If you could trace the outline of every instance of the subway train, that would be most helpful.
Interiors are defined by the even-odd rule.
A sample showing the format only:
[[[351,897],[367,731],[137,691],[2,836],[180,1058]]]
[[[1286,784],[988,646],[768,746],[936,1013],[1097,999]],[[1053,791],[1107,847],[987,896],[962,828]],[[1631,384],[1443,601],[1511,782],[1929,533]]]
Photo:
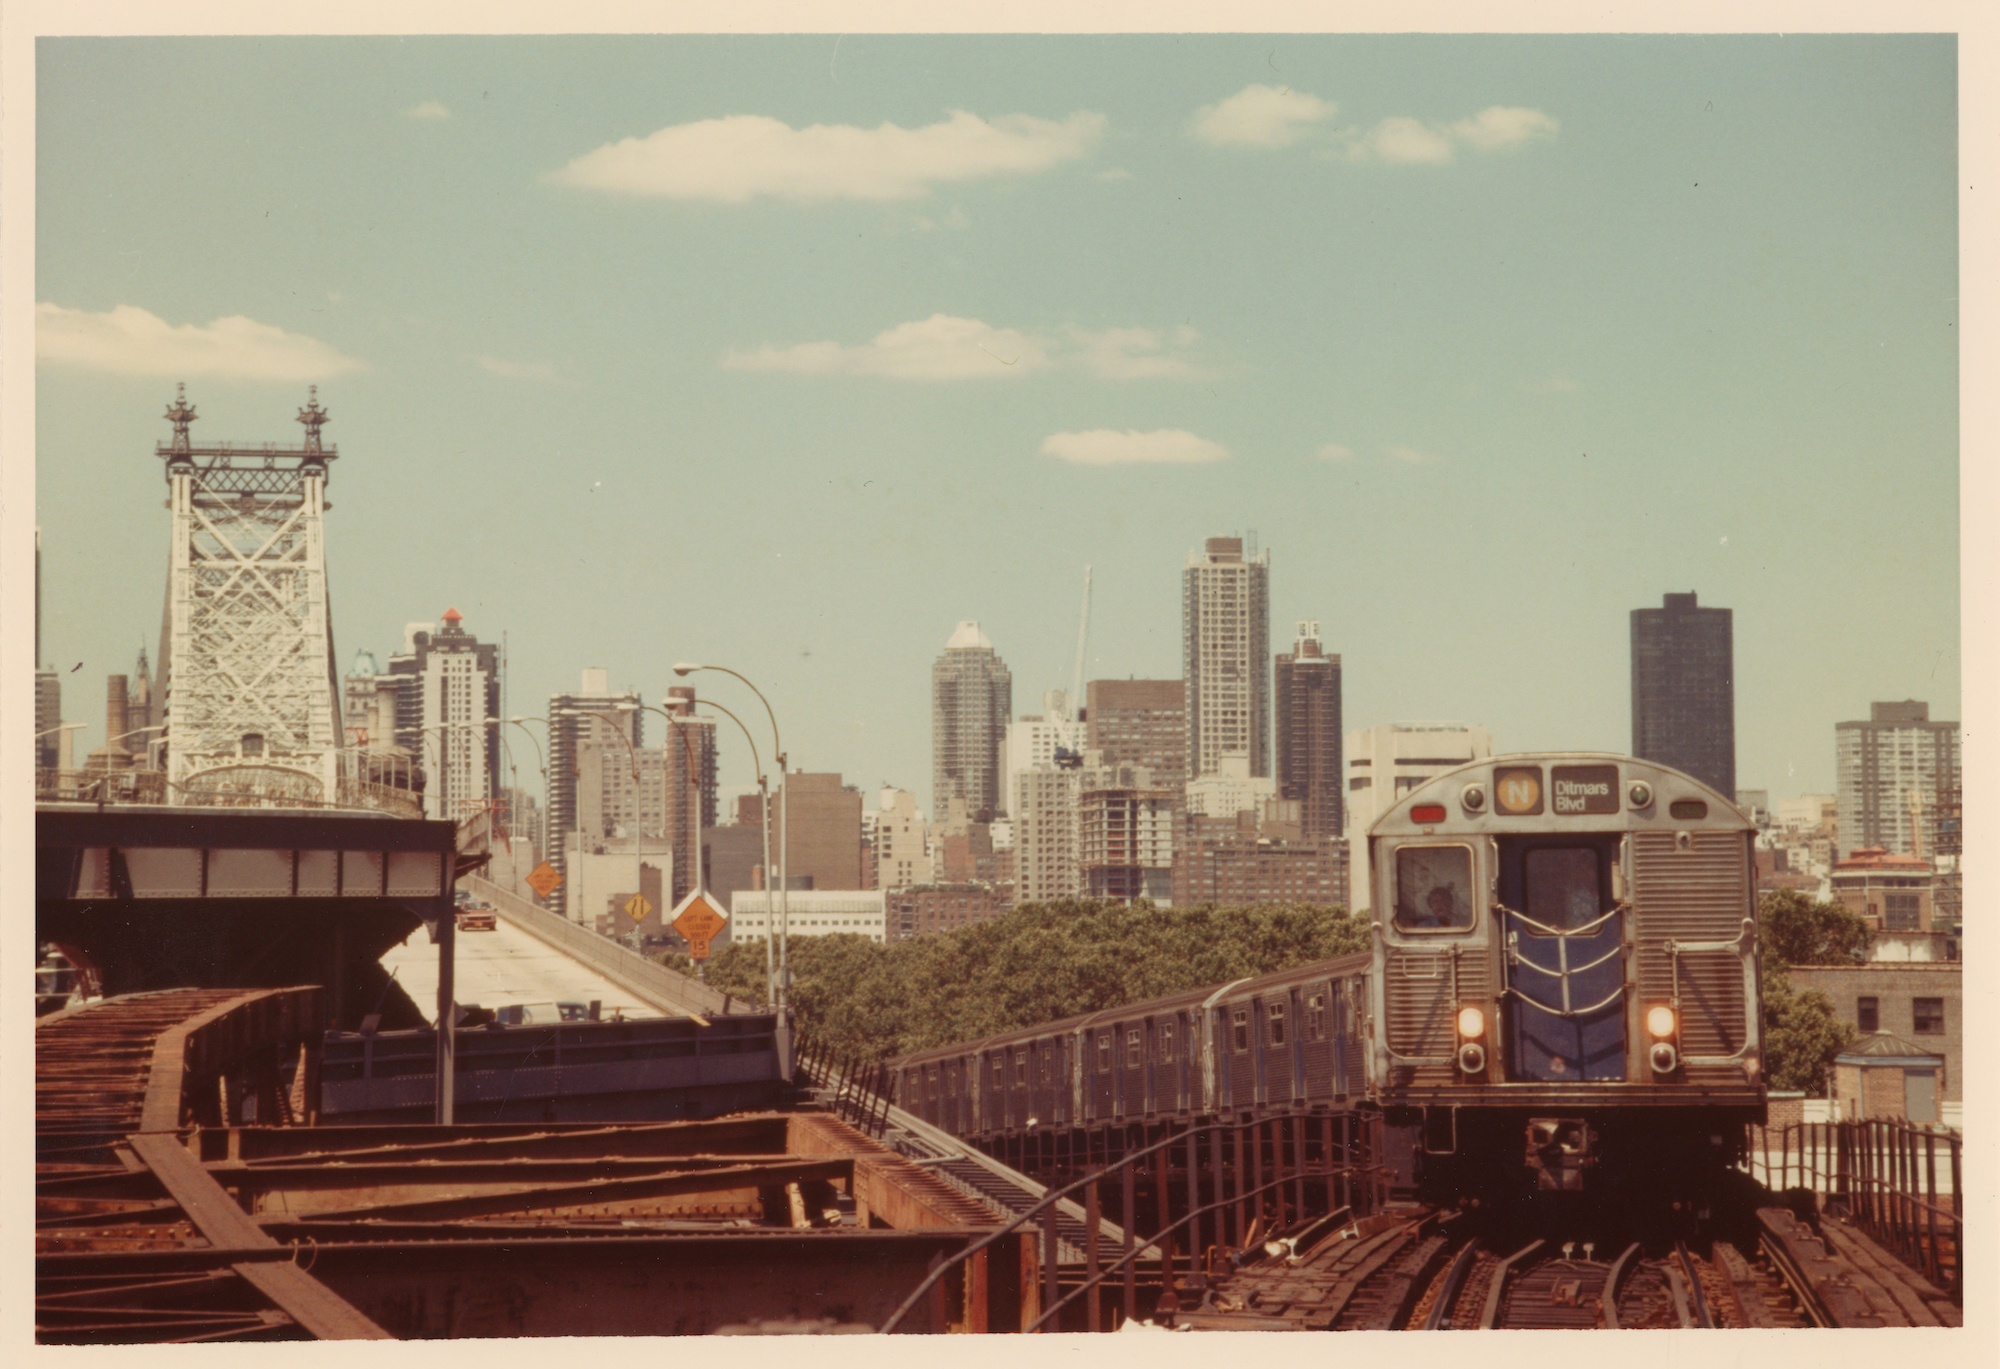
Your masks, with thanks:
[[[1740,1155],[1747,1123],[1764,1119],[1752,826],[1727,797],[1661,764],[1605,753],[1557,752],[1483,758],[1431,778],[1398,799],[1367,832],[1370,949],[1335,959],[911,1054],[892,1064],[900,1106],[983,1148],[1007,1151],[1028,1135],[1083,1134],[1070,1153],[1111,1154],[1178,1123],[1351,1111],[1378,1113],[1397,1185],[1420,1196],[1459,1202],[1565,1192],[1693,1207]]]

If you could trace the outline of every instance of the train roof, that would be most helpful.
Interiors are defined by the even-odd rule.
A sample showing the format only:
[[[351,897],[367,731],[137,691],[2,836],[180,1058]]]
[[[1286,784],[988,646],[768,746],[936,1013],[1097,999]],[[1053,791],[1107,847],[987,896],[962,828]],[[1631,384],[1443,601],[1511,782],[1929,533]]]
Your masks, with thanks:
[[[1616,753],[1561,751],[1499,755],[1468,762],[1430,778],[1402,797],[1369,827],[1370,838],[1467,831],[1551,833],[1585,829],[1755,831],[1733,800],[1691,776],[1663,764]]]

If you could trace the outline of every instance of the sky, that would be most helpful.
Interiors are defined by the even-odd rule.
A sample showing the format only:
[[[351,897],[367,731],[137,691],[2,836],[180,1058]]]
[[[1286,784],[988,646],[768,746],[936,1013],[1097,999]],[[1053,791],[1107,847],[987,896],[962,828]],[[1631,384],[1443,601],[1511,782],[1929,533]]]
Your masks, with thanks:
[[[101,743],[104,679],[157,652],[168,549],[159,415],[185,381],[199,442],[293,442],[309,384],[332,416],[327,547],[337,659],[401,651],[405,626],[458,608],[468,632],[508,644],[507,712],[536,715],[592,666],[657,703],[686,659],[731,666],[763,689],[796,767],[931,794],[929,668],[960,620],[977,620],[1012,671],[1017,715],[1071,679],[1086,565],[1093,573],[1085,679],[1180,676],[1180,566],[1209,535],[1253,535],[1270,556],[1272,653],[1308,618],[1343,661],[1345,727],[1444,719],[1489,727],[1500,750],[1630,749],[1629,613],[1679,591],[1734,612],[1738,783],[1779,798],[1834,789],[1833,725],[1906,697],[1960,718],[1958,45],[1953,36],[848,36],[42,38],[35,53],[34,518],[42,533],[42,661],[60,671],[79,756]],[[698,687],[756,724],[756,698],[714,673]],[[753,779],[739,736],[723,726],[722,784]]]

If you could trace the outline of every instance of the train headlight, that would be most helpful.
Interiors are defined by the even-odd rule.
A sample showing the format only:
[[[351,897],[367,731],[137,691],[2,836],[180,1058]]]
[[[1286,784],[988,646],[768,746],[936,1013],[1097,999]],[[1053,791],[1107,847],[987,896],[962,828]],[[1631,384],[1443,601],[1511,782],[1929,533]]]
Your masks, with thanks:
[[[1649,1034],[1657,1039],[1664,1040],[1671,1038],[1674,1034],[1677,1026],[1675,1013],[1671,1005],[1661,1004],[1648,1009],[1646,1023]]]
[[[1483,1046],[1475,1041],[1467,1041],[1458,1048],[1457,1061],[1459,1069],[1466,1074],[1473,1075],[1481,1073],[1485,1069],[1486,1057]]]
[[[1483,1037],[1485,1029],[1483,1010],[1477,1006],[1465,1006],[1460,1009],[1457,1018],[1458,1035],[1465,1040],[1476,1040]]]
[[[1677,1050],[1671,1042],[1659,1041],[1652,1046],[1649,1053],[1649,1062],[1654,1072],[1660,1074],[1670,1074],[1677,1068],[1678,1062]]]

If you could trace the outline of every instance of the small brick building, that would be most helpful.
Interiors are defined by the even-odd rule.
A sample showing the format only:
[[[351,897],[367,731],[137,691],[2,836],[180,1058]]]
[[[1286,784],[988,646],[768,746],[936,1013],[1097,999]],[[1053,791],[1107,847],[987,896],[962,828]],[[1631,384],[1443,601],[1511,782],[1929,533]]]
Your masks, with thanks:
[[[1817,990],[1829,996],[1836,1014],[1866,1037],[1882,1031],[1903,1039],[1919,1054],[1941,1056],[1944,1062],[1939,1101],[1956,1105],[1962,1101],[1964,1076],[1962,962],[1875,961],[1853,966],[1793,966],[1787,974],[1796,991]]]
[[[1840,1120],[1890,1120],[1935,1125],[1940,1119],[1939,1101],[1944,1092],[1945,1061],[1942,1055],[1924,1050],[1889,1032],[1879,1031],[1861,1040],[1835,1058],[1833,1097]]]

